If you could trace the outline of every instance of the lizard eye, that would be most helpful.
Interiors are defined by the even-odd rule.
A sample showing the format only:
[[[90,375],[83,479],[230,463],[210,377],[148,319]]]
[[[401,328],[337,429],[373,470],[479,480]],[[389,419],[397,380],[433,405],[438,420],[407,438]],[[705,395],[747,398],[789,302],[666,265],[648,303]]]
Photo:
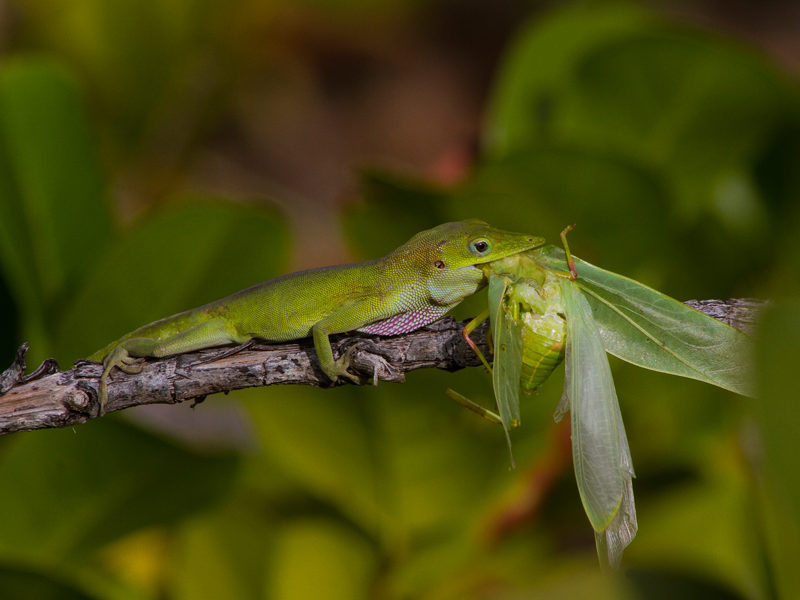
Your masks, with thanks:
[[[471,254],[479,257],[484,256],[489,252],[491,247],[489,241],[485,239],[480,238],[472,241],[469,243],[468,248]]]
[[[436,262],[435,260],[434,266],[439,269],[441,269],[445,268],[445,264],[443,261],[437,260]]]

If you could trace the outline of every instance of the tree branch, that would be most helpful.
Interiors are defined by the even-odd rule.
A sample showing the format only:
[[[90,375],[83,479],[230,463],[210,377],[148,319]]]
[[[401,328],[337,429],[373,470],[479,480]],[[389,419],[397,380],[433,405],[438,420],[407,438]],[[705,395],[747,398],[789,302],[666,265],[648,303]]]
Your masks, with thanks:
[[[109,379],[109,396],[105,413],[147,404],[164,403],[171,404],[192,400],[197,404],[210,394],[245,388],[281,384],[296,384],[329,387],[333,385],[320,369],[310,339],[278,345],[255,344],[231,356],[225,349],[210,349],[158,359],[149,359],[141,373],[132,376],[115,369]],[[19,431],[75,425],[100,416],[97,390],[102,369],[101,364],[81,359],[72,370],[60,371],[54,359],[48,359],[32,374],[24,376],[26,344],[22,345],[13,364],[0,375],[0,434]],[[481,363],[463,340],[461,332],[466,322],[457,322],[449,316],[428,326],[402,336],[380,337],[361,334],[333,337],[332,344],[339,354],[355,344],[351,369],[375,380],[402,383],[407,372],[424,368],[435,368],[453,371]],[[746,332],[751,331],[758,312],[765,302],[749,299],[686,301],[690,306]],[[490,354],[485,335],[489,326],[485,322],[471,335],[483,353]]]

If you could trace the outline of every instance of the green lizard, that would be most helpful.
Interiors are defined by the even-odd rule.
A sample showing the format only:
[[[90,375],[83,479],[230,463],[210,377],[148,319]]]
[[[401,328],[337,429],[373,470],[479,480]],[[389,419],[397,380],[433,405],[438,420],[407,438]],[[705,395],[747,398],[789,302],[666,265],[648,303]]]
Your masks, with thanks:
[[[441,225],[419,233],[402,246],[380,259],[360,263],[326,267],[293,273],[264,282],[203,306],[168,317],[136,329],[89,357],[104,364],[99,393],[101,408],[106,404],[108,374],[116,367],[130,374],[141,371],[145,357],[160,357],[233,343],[245,343],[253,339],[280,342],[312,336],[321,368],[333,382],[342,376],[358,383],[360,378],[348,371],[352,348],[337,359],[333,357],[328,335],[356,330],[377,335],[394,335],[409,332],[434,321],[485,285],[487,279],[477,265],[499,259],[544,244],[543,238],[496,229],[481,221],[473,219]]]

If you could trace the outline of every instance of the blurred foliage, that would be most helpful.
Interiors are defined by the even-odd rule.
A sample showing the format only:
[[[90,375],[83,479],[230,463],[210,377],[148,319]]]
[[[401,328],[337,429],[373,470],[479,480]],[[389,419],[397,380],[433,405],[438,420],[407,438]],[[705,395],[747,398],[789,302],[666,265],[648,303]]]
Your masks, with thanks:
[[[683,290],[689,279],[680,273],[695,255],[712,256],[724,253],[727,258],[703,275],[707,285],[751,284],[776,249],[766,242],[768,232],[782,229],[782,213],[770,210],[775,200],[757,185],[755,164],[785,137],[788,128],[798,123],[796,96],[771,65],[733,42],[666,24],[632,7],[566,10],[545,22],[535,22],[518,38],[502,70],[487,119],[485,143],[491,169],[527,163],[532,174],[524,183],[532,200],[545,207],[563,205],[589,236],[618,233],[620,238],[612,255],[602,257],[628,267],[634,260],[623,255],[645,253],[638,261],[642,266],[652,263],[675,293],[698,293],[697,288]],[[496,177],[491,171],[488,182],[493,185]],[[670,245],[669,255],[660,250]]]
[[[15,59],[5,63],[0,78],[0,115],[2,131],[0,184],[3,197],[0,236],[4,274],[16,297],[24,335],[44,353],[51,353],[50,319],[58,319],[57,309],[65,291],[89,256],[102,253],[110,237],[110,218],[103,191],[103,182],[76,82],[58,66],[48,61],[33,59]]]
[[[178,429],[158,434],[117,415],[69,430],[16,434],[0,441],[0,597],[61,599],[328,598],[792,598],[800,596],[800,480],[796,380],[789,377],[800,350],[800,254],[796,241],[800,226],[800,106],[797,87],[761,56],[729,39],[675,25],[631,5],[575,4],[529,19],[503,57],[486,115],[482,152],[466,179],[449,188],[378,166],[361,170],[361,202],[347,206],[340,221],[355,258],[378,257],[426,226],[474,215],[502,227],[555,237],[566,223],[579,223],[571,242],[577,255],[679,297],[774,296],[758,345],[759,401],[739,398],[721,390],[612,362],[638,480],[634,482],[640,529],[617,575],[598,572],[592,533],[578,500],[563,432],[550,421],[561,390],[561,373],[522,406],[524,427],[514,432],[518,469],[510,472],[502,432],[445,399],[448,385],[488,402],[491,386],[482,371],[413,374],[406,385],[327,390],[274,387],[237,393],[207,403],[248,411],[247,427],[212,447]],[[392,2],[380,11],[366,1],[238,2],[236,11],[209,1],[125,2],[30,0],[12,3],[21,15],[11,53],[0,68],[0,350],[8,363],[17,343],[29,340],[32,362],[53,354],[65,365],[139,324],[208,301],[286,271],[290,262],[287,220],[271,203],[244,193],[197,190],[181,169],[219,122],[231,118],[230,130],[247,126],[227,111],[257,86],[280,88],[287,57],[263,38],[278,15],[297,10],[353,28],[408,18],[425,3]],[[110,211],[110,197],[123,202],[131,184],[147,202],[131,211]],[[485,299],[467,301],[457,316],[477,313]]]
[[[761,445],[755,448],[754,460],[761,508],[763,535],[766,539],[769,559],[775,574],[775,587],[780,598],[791,598],[800,594],[800,579],[797,575],[796,560],[800,553],[800,473],[797,468],[796,453],[798,445],[795,425],[800,417],[800,409],[796,400],[800,397],[800,386],[793,377],[789,377],[800,354],[800,300],[796,299],[789,301],[783,301],[769,309],[763,320],[761,337],[757,355],[758,370],[764,402],[755,407],[754,412],[761,431]],[[794,262],[795,269],[800,267],[800,262]]]

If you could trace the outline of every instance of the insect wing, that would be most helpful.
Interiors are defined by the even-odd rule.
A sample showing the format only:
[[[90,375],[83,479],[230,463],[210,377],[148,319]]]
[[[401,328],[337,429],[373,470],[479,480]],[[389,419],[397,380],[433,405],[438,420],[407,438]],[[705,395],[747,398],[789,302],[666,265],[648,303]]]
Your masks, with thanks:
[[[623,276],[604,270],[575,257],[578,276],[576,283],[585,294],[598,327],[606,350],[621,359],[644,368],[695,379],[744,395],[753,396],[750,372],[747,366],[750,362],[752,341],[747,335],[643,284]],[[548,246],[534,253],[538,263],[556,272],[568,273],[564,251],[554,246]]]
[[[522,356],[522,331],[520,326],[507,309],[505,299],[511,284],[505,277],[493,276],[489,280],[489,303],[494,341],[493,386],[499,412],[507,437],[510,428],[518,426],[520,421],[519,408],[519,384]]]
[[[634,537],[637,529],[631,481],[633,474],[632,462],[612,377],[602,339],[586,298],[574,282],[564,279],[560,283],[567,323],[567,332],[565,356],[565,393],[558,411],[570,410],[574,469],[582,503],[596,535],[597,548],[601,561],[613,565],[618,564],[622,551]]]
[[[637,520],[632,487],[632,474],[626,478],[621,504],[616,514],[606,529],[601,532],[595,531],[595,536],[597,552],[601,562],[615,568],[619,566],[624,549],[630,544],[637,532]]]

